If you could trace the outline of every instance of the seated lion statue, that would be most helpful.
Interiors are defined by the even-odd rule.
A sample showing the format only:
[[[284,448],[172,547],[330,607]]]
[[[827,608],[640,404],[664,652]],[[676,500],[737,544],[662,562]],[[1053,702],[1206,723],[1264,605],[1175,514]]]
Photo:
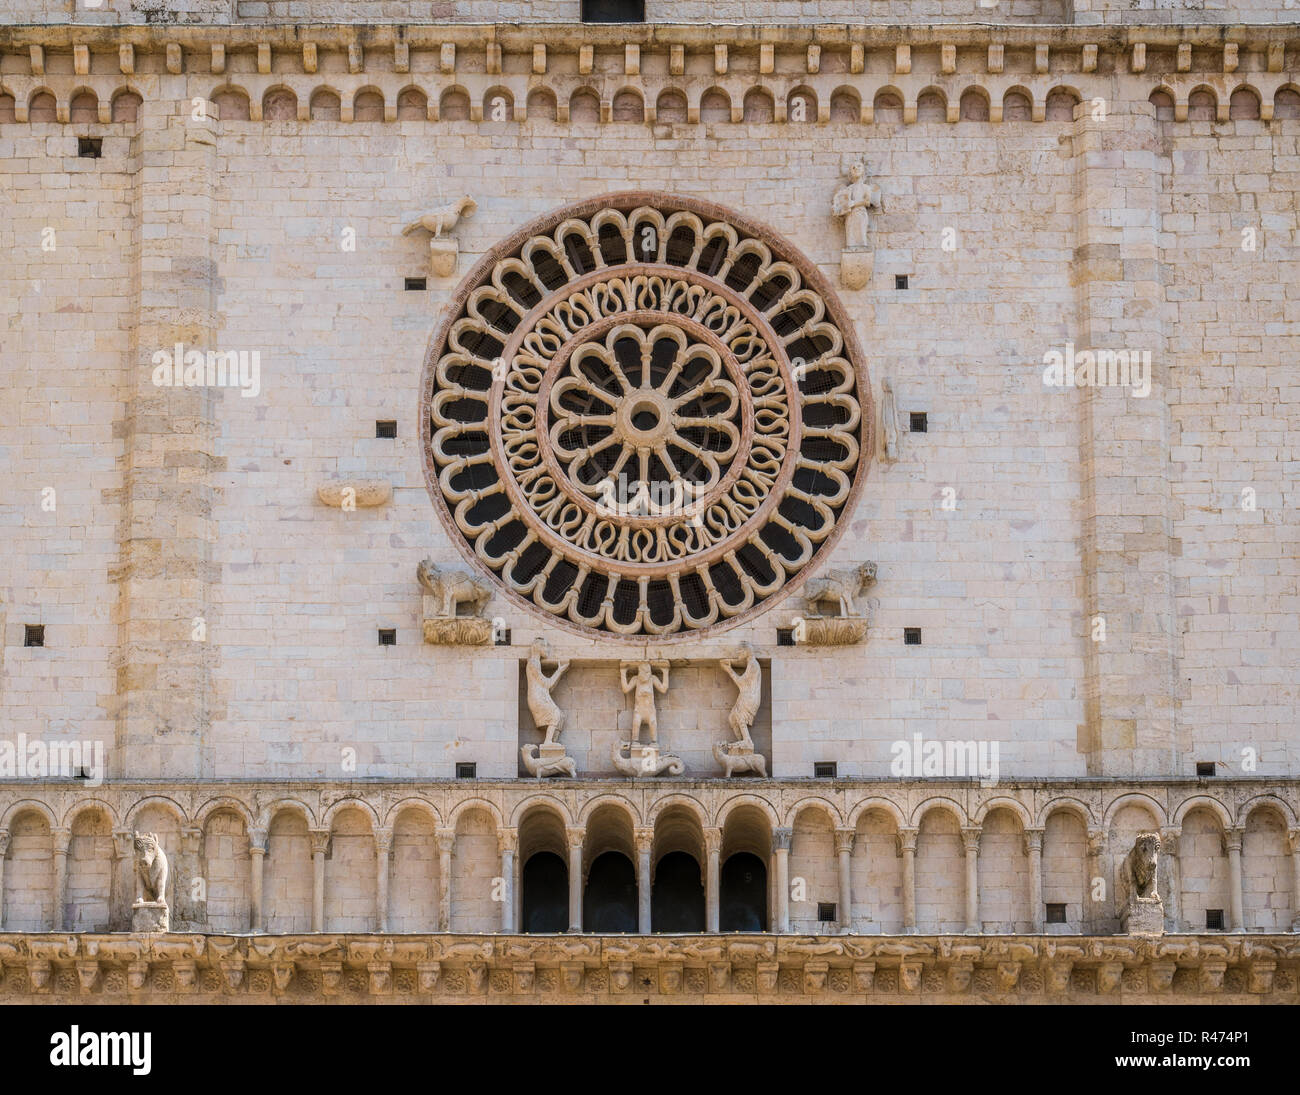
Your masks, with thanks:
[[[1160,901],[1157,889],[1158,859],[1161,848],[1160,835],[1154,832],[1137,833],[1134,845],[1121,863],[1118,878],[1119,897],[1122,905],[1129,904],[1135,899]]]
[[[166,856],[160,845],[156,834],[133,832],[136,872],[141,884],[141,900],[150,903],[164,902],[168,871],[168,864]]]

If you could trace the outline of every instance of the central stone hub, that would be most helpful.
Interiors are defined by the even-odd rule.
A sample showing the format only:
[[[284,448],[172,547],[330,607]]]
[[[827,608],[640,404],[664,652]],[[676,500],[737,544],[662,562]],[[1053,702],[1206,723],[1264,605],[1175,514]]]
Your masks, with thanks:
[[[662,440],[669,434],[671,425],[670,412],[665,400],[653,393],[637,393],[624,404],[619,418],[626,440],[637,446],[652,445]]]

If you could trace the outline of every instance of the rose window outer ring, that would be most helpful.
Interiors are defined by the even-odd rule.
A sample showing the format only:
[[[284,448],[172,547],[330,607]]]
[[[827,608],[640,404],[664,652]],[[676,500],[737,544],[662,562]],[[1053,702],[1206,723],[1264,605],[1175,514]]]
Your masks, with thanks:
[[[864,359],[852,325],[834,291],[806,257],[780,236],[717,204],[660,193],[638,192],[595,197],[532,221],[485,254],[461,282],[430,345],[422,380],[420,422],[426,483],[452,542],[475,570],[488,576],[507,601],[552,624],[583,635],[671,642],[706,636],[739,625],[787,598],[823,563],[851,519],[874,451],[874,413]],[[592,495],[593,482],[571,482],[572,444],[556,452],[550,439],[557,422],[550,396],[575,354],[597,355],[609,331],[635,327],[647,338],[661,326],[684,334],[678,356],[722,362],[711,395],[732,387],[739,402],[715,422],[689,416],[695,430],[740,431],[725,467],[696,502],[696,531],[688,534],[680,514],[618,513],[611,518]],[[809,348],[811,384],[795,374],[791,348]],[[634,235],[656,225],[658,250],[639,255]],[[621,414],[612,398],[593,397]],[[534,489],[531,502],[515,475]],[[618,399],[635,396],[620,384]],[[759,373],[751,389],[746,369]]]

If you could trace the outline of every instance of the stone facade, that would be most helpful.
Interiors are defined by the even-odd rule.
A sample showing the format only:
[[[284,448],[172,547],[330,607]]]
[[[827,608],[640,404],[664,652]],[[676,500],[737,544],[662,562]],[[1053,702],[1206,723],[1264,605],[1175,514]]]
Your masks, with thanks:
[[[1281,1000],[1296,1002],[1300,959],[1300,561],[1294,492],[1299,366],[1300,29],[1278,5],[1160,7],[1035,3],[646,5],[649,24],[579,25],[579,5],[249,3],[72,5],[0,2],[0,235],[9,259],[0,275],[0,457],[11,470],[0,519],[0,997],[330,999],[842,999]],[[639,572],[614,549],[616,578],[598,589],[568,546],[539,580],[475,477],[433,430],[479,420],[508,436],[511,392],[492,371],[491,338],[576,287],[678,275],[759,333],[675,313],[696,359],[718,359],[699,412],[655,411],[722,458],[702,489],[725,488],[731,455],[774,429],[803,462],[755,512],[792,533],[719,535],[709,565]],[[665,675],[650,739],[683,773],[617,778],[619,745],[639,736],[622,669],[645,661]],[[1117,875],[1139,832],[1158,833],[1162,938],[1125,935]],[[531,776],[520,750],[544,744],[528,700],[526,661],[542,639],[572,776]],[[719,666],[745,643],[759,666],[758,708],[745,717],[766,776],[722,775],[738,688]],[[133,833],[155,833],[167,859],[168,933],[133,931]],[[1044,366],[1101,351],[1133,360],[1132,384],[1049,386]],[[596,345],[624,314],[673,315],[667,296],[565,329],[576,360],[616,360]],[[159,362],[196,350],[232,356],[226,385],[159,382]],[[850,237],[831,203],[859,162],[880,194]],[[592,934],[609,871],[630,894],[628,935]],[[659,938],[675,911],[652,900],[685,861],[694,928]],[[579,483],[584,445],[553,432],[550,474]],[[567,888],[558,908],[538,913],[544,861]],[[843,362],[840,380],[809,384],[803,355]],[[427,558],[455,594],[443,604],[415,576]],[[523,933],[531,915],[561,917],[562,939]],[[739,233],[733,250],[708,250],[724,223]],[[486,319],[472,346],[463,319],[475,307]],[[629,417],[619,438],[659,443]]]

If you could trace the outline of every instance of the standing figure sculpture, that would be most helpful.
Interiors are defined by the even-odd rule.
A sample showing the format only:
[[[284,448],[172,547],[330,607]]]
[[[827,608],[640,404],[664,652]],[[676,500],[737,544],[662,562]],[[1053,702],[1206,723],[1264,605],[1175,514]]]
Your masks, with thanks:
[[[628,678],[628,666],[621,667],[621,686],[624,693],[632,692],[634,700],[631,733],[632,743],[639,743],[641,739],[641,728],[644,724],[649,730],[649,745],[657,745],[657,718],[655,692],[666,693],[668,681],[668,669],[665,665],[659,671],[659,676],[655,676],[655,669],[648,661],[637,664],[634,677]]]
[[[568,661],[559,662],[553,674],[547,677],[543,669],[543,659],[549,660],[549,649],[545,639],[538,639],[531,647],[525,670],[527,685],[527,702],[535,725],[545,731],[544,745],[556,745],[566,716],[552,698],[552,691],[569,667]]]
[[[542,745],[532,744],[521,746],[521,754],[524,766],[533,775],[539,778],[555,775],[566,775],[571,778],[576,775],[576,761],[567,755],[559,739],[565,721],[565,714],[550,694],[569,667],[568,661],[557,663],[555,671],[549,676],[544,672],[543,661],[550,660],[548,644],[540,638],[533,643],[525,667],[528,706],[535,725],[546,733]]]
[[[623,693],[632,693],[633,705],[630,740],[613,742],[612,759],[615,768],[620,774],[635,778],[651,777],[666,773],[675,776],[685,771],[683,760],[669,753],[661,753],[659,749],[656,704],[656,694],[668,691],[669,664],[646,662],[624,663],[620,668],[620,682]],[[641,732],[643,725],[648,731],[649,743],[641,744]]]
[[[739,691],[729,717],[729,724],[739,743],[752,751],[753,745],[750,729],[760,706],[762,682],[760,666],[749,644],[744,644],[731,659],[723,659],[718,663]],[[743,671],[737,675],[732,666],[737,660],[745,663]]]
[[[737,740],[730,742],[716,742],[713,753],[729,778],[733,773],[750,771],[762,777],[766,777],[766,762],[763,754],[755,752],[750,730],[758,712],[761,701],[762,683],[761,667],[749,644],[744,644],[731,659],[720,659],[719,665],[737,688],[738,694],[729,716],[729,725]],[[744,669],[739,674],[734,670],[733,663],[744,661]]]
[[[849,250],[864,250],[870,247],[868,235],[870,224],[870,212],[881,210],[881,192],[879,187],[866,180],[864,163],[860,161],[850,166],[850,181],[834,193],[832,201],[832,211],[835,216],[845,218],[845,248]]]
[[[890,377],[884,376],[881,381],[882,391],[881,409],[880,413],[885,460],[894,461],[898,459],[898,423],[895,398]]]

